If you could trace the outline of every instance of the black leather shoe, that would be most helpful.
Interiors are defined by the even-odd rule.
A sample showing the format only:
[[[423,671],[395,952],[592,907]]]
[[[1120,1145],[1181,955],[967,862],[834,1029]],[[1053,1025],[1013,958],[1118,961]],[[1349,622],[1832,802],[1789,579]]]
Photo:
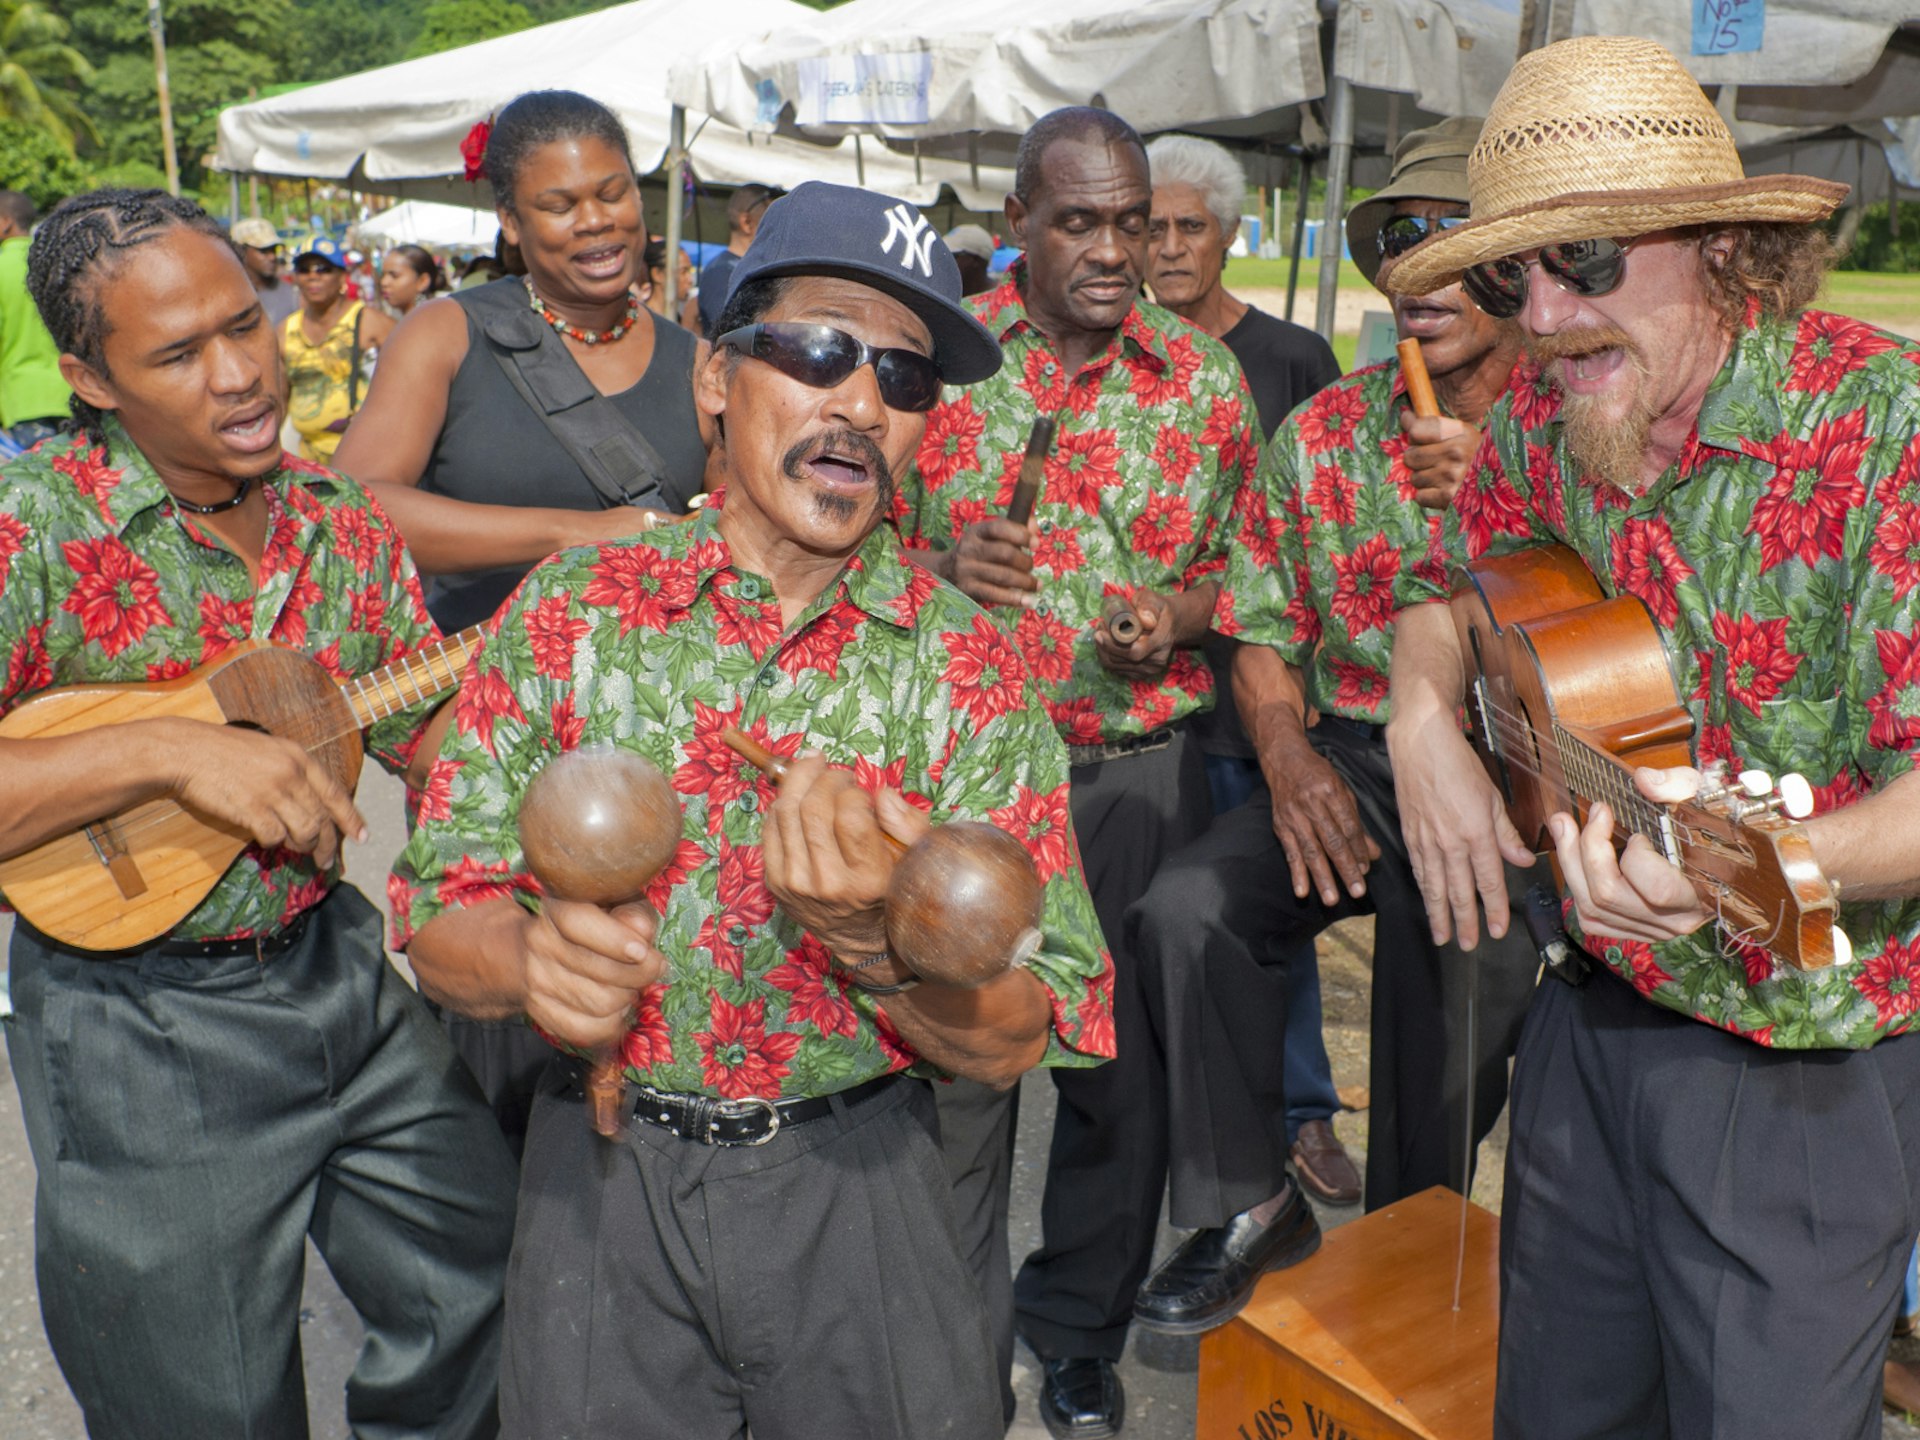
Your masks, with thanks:
[[[1134,1307],[1135,1318],[1148,1329],[1175,1334],[1196,1334],[1218,1326],[1243,1309],[1262,1273],[1296,1264],[1318,1250],[1322,1236],[1315,1216],[1297,1185],[1288,1201],[1269,1225],[1259,1226],[1248,1212],[1234,1217],[1226,1226],[1196,1231],[1185,1240],[1138,1289]]]
[[[1055,1440],[1106,1440],[1119,1434],[1124,1416],[1124,1390],[1114,1361],[1101,1358],[1043,1359],[1039,1407],[1042,1420]]]

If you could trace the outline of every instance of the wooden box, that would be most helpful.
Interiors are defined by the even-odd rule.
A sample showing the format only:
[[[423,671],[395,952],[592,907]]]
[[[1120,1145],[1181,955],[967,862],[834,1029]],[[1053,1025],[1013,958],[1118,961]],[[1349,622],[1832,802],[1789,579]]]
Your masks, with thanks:
[[[1498,1219],[1480,1207],[1469,1207],[1459,1311],[1453,1309],[1461,1204],[1459,1195],[1438,1187],[1329,1232],[1319,1253],[1296,1267],[1266,1275],[1241,1315],[1202,1339],[1196,1440],[1489,1440],[1492,1434],[1498,1311]]]

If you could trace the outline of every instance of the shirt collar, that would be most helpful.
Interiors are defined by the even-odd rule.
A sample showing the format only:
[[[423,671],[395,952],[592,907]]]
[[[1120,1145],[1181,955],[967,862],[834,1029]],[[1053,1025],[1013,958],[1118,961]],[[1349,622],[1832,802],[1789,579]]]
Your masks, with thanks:
[[[95,447],[84,433],[71,437],[69,449],[56,459],[66,462],[61,470],[80,488],[88,492],[120,536],[136,518],[175,499],[142,451],[134,444],[117,418],[109,414],[104,420],[105,448]],[[332,473],[300,463],[296,467],[283,452],[281,465],[255,482],[264,487],[281,487],[283,483],[336,484]]]
[[[1790,356],[1790,348],[1778,348],[1772,342],[1772,331],[1783,322],[1761,318],[1756,305],[1750,305],[1726,360],[1707,391],[1696,420],[1695,433],[1699,445],[1743,454],[1743,440],[1780,434],[1786,426],[1778,398],[1787,377],[1780,367]]]
[[[1011,264],[1001,285],[977,298],[975,302],[976,314],[1004,346],[1017,337],[1052,348],[1051,343],[1031,319],[1024,302],[1023,289],[1027,272],[1027,261],[1024,255]],[[1165,324],[1156,325],[1144,311],[1150,308],[1138,297],[1119,328],[1117,343],[1121,356],[1138,360],[1160,373],[1170,366],[1173,360],[1165,344]],[[1111,361],[1115,348],[1111,343],[1103,353],[1087,364],[1089,369]]]
[[[833,581],[809,607],[808,615],[816,614],[840,597],[872,617],[899,628],[911,628],[911,616],[918,607],[910,600],[919,572],[905,557],[892,526],[884,522],[876,526]],[[704,596],[712,585],[735,585],[743,572],[736,567],[718,523],[726,492],[716,492],[693,520],[668,527],[666,535],[650,540],[665,554],[677,557],[685,568],[694,596]],[[766,598],[770,603],[775,598],[769,590]]]

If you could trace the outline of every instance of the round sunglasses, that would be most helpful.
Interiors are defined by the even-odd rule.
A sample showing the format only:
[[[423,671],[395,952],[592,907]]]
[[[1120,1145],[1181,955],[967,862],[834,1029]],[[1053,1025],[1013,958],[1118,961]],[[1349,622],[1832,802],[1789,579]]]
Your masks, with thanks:
[[[943,379],[933,359],[910,349],[873,347],[845,332],[827,325],[792,322],[764,322],[744,326],[721,335],[715,343],[768,363],[780,372],[811,387],[826,389],[839,385],[864,365],[873,363],[881,400],[891,409],[910,412],[930,411],[941,397]]]
[[[1542,270],[1564,289],[1585,299],[1607,295],[1622,284],[1628,246],[1610,239],[1600,238],[1545,245],[1536,254]],[[1497,319],[1511,319],[1525,307],[1528,299],[1530,263],[1511,256],[1467,266],[1460,279],[1467,293],[1484,313]]]
[[[1434,234],[1451,229],[1466,222],[1467,216],[1457,216],[1435,219],[1414,215],[1399,215],[1386,222],[1375,237],[1377,250],[1382,261],[1397,258]]]

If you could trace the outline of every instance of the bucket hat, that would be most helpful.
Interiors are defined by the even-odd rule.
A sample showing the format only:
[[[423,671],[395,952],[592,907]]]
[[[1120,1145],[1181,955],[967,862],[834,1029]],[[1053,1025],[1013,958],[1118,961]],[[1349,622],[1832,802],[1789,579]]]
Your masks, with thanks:
[[[1395,148],[1388,184],[1354,206],[1348,213],[1345,230],[1352,260],[1369,282],[1376,284],[1381,261],[1377,239],[1398,201],[1421,199],[1465,204],[1469,201],[1467,160],[1484,122],[1478,117],[1452,117],[1437,125],[1406,134]]]

